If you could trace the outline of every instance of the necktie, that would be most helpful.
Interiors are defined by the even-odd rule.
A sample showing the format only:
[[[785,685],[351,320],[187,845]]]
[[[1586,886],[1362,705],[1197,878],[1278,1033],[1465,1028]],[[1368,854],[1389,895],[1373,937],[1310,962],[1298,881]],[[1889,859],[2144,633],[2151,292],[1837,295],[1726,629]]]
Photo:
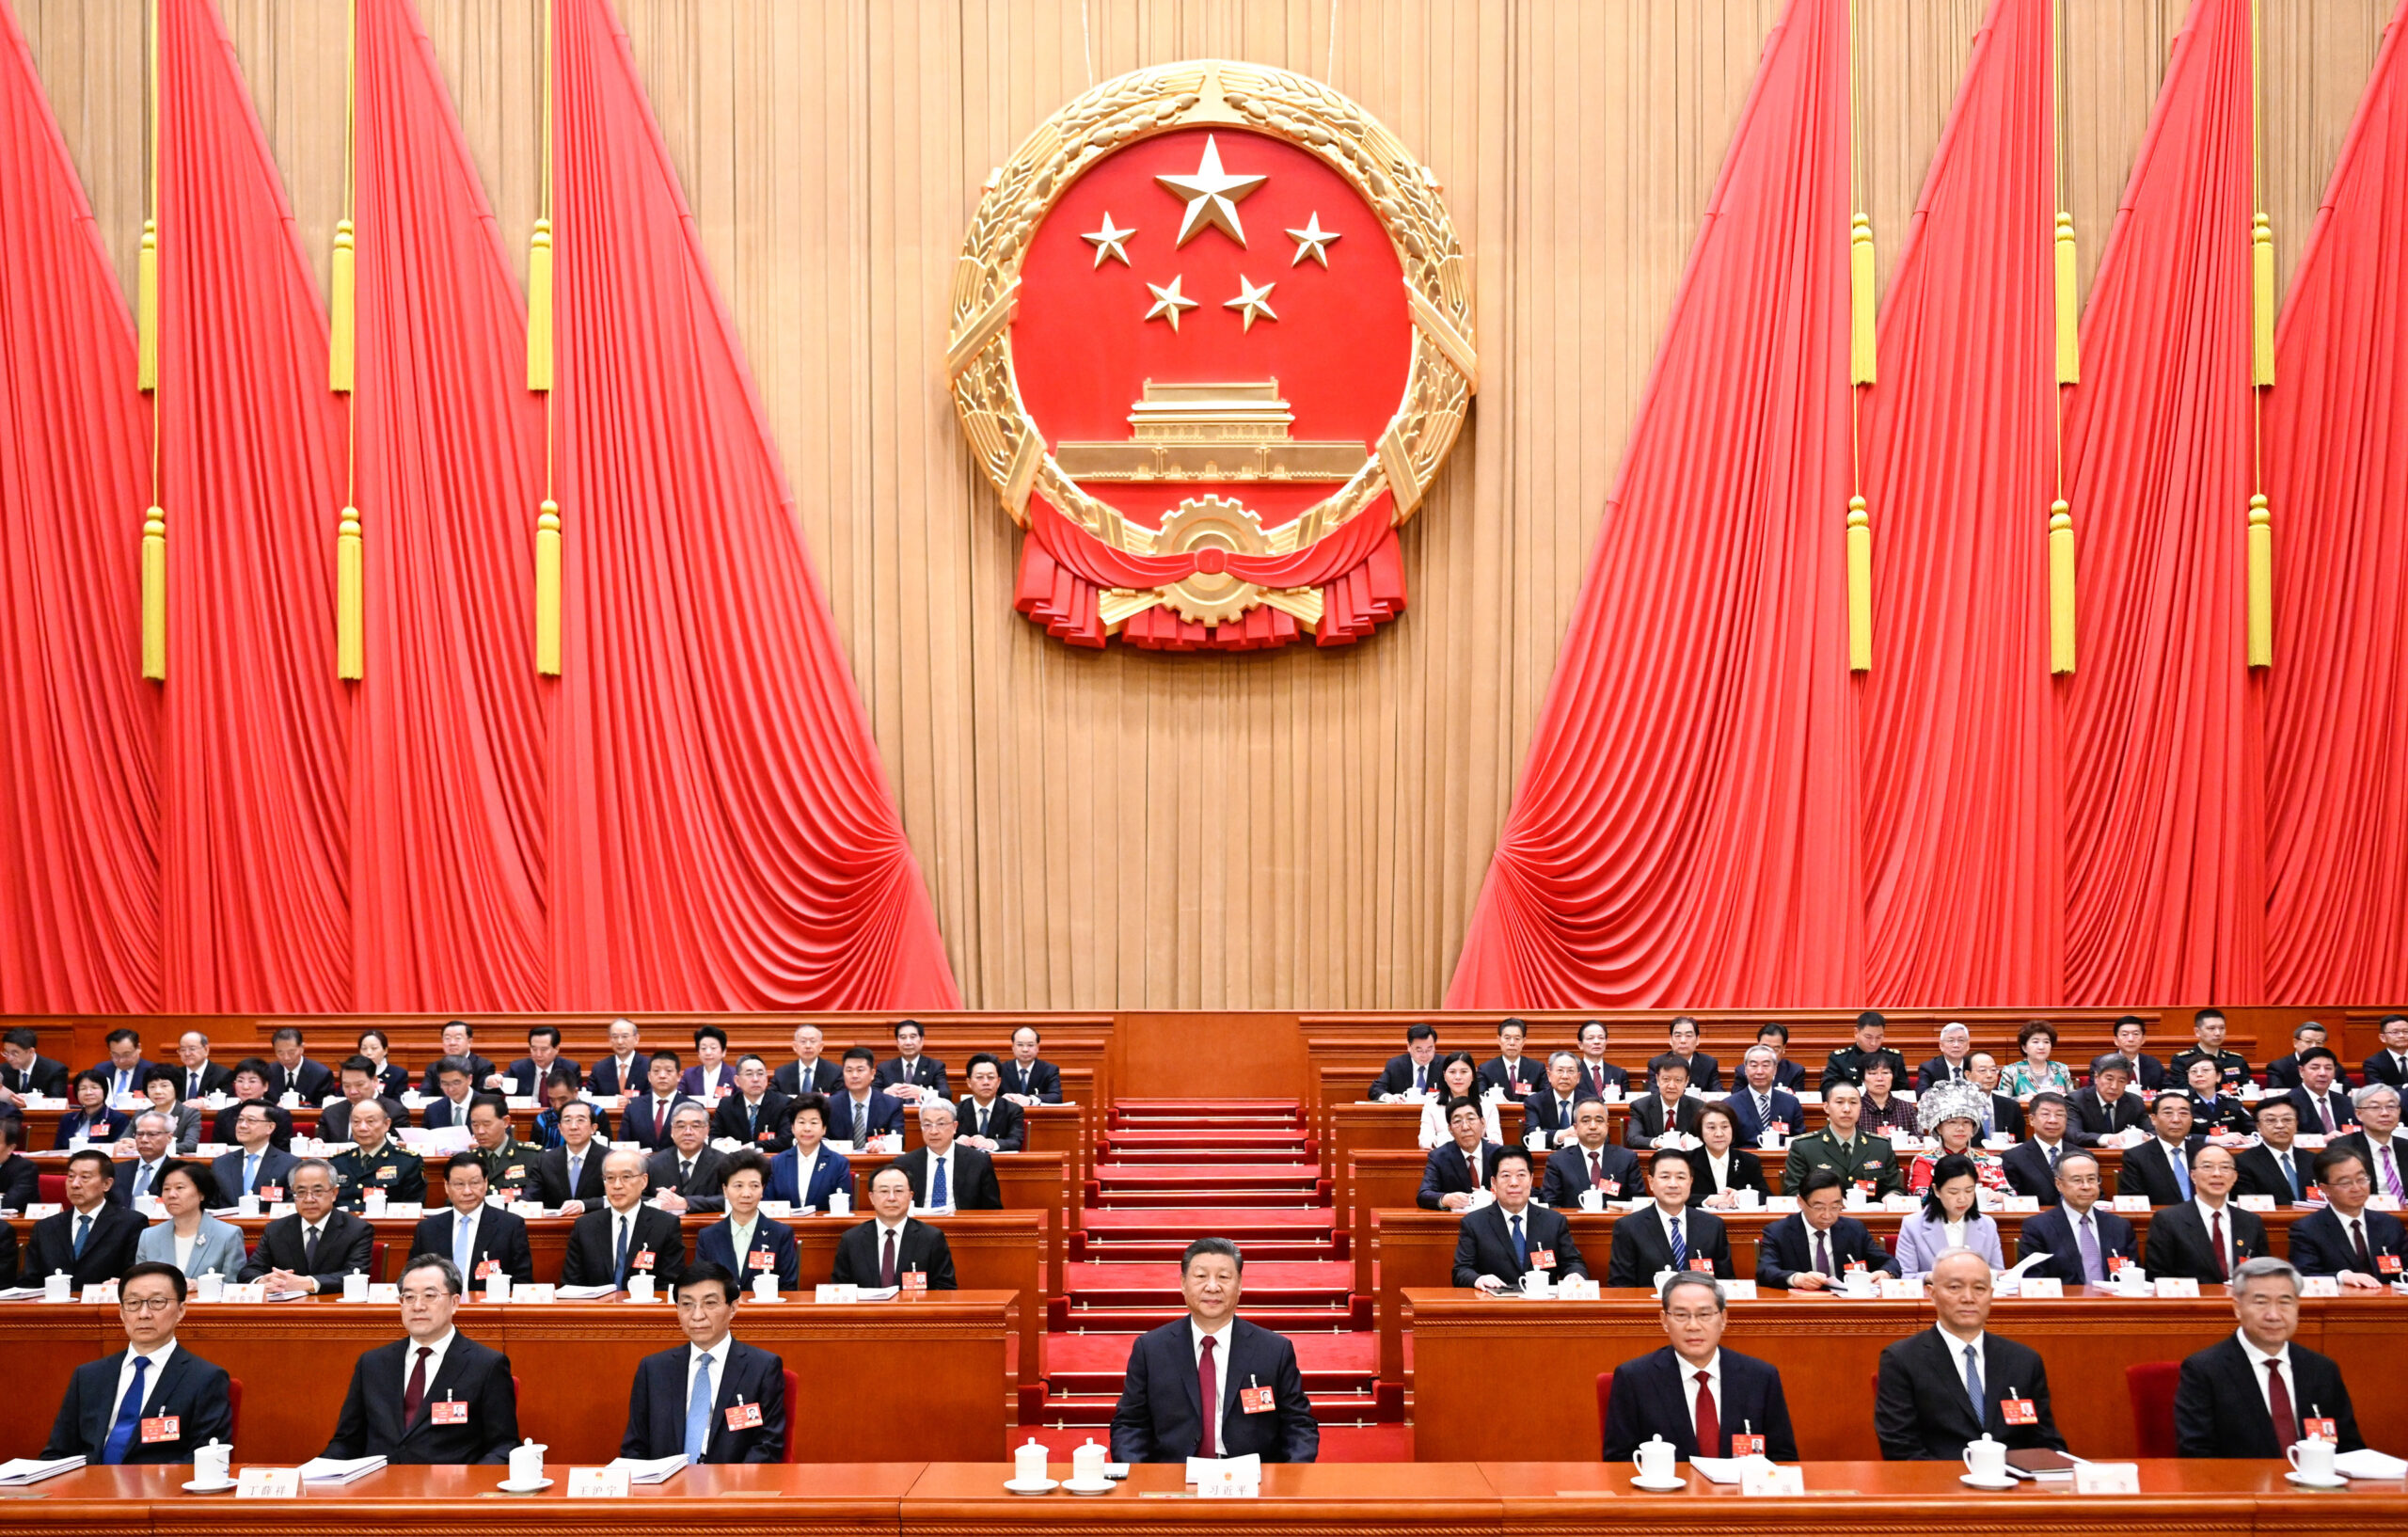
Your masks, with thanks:
[[[625,1289],[628,1274],[631,1218],[622,1213],[617,1222],[618,1228],[613,1267],[614,1279],[621,1290]]]
[[[245,1193],[254,1192],[257,1187],[257,1174],[261,1154],[254,1152],[247,1155],[245,1162],[243,1187]]]
[[[1517,1214],[1512,1218],[1513,1245],[1522,1272],[1529,1270],[1529,1251],[1521,1215]]]
[[[949,1206],[949,1193],[947,1176],[948,1158],[940,1156],[931,1158],[931,1206],[940,1209]]]
[[[432,1347],[421,1345],[417,1348],[413,1369],[405,1387],[403,1404],[405,1426],[416,1418],[423,1402],[426,1386],[426,1364],[432,1354]]]
[[[2317,1105],[2324,1134],[2329,1137],[2335,1134],[2336,1131],[2334,1118],[2331,1112],[2329,1097],[2320,1093],[2317,1097]]]
[[[1987,1402],[1975,1348],[1970,1344],[1964,1346],[1966,1389],[1977,1425],[1987,1425]]]
[[[568,1183],[568,1198],[577,1198],[577,1195],[581,1180],[582,1154],[572,1154],[567,1161]]]
[[[699,1358],[690,1393],[686,1420],[684,1448],[687,1464],[691,1465],[701,1462],[706,1450],[714,1396],[712,1389],[712,1358],[706,1354]]]
[[[680,1161],[679,1191],[681,1195],[691,1179],[692,1162],[689,1158]]]
[[[454,1264],[463,1278],[474,1277],[472,1259],[474,1227],[472,1215],[455,1215]]]
[[[129,1094],[131,1090],[130,1070],[120,1070],[116,1076],[116,1081],[111,1097],[113,1101]]]
[[[1817,1229],[1815,1236],[1815,1250],[1814,1268],[1817,1273],[1828,1276],[1833,1274],[1829,1254],[1827,1230]]]
[[[187,1100],[194,1100],[200,1097],[200,1074],[196,1071],[188,1074],[187,1094],[183,1097]]]
[[[1604,1183],[1602,1169],[1601,1152],[1597,1150],[1591,1150],[1588,1155],[1590,1169],[1590,1176],[1592,1188],[1601,1188]]]
[[[2048,1147],[2045,1150],[2047,1161],[2051,1173],[2052,1180],[2055,1173],[2061,1145]]]
[[[1591,1066],[1588,1070],[1592,1081],[1592,1085],[1601,1097],[1607,1085],[1603,1076],[1603,1065],[1599,1064]]]
[[[1756,1121],[1760,1131],[1770,1128],[1770,1109],[1767,1096],[1760,1091],[1755,1094],[1756,1113]]]
[[[2077,1235],[2077,1241],[2086,1281],[2097,1283],[2105,1280],[2102,1261],[2093,1227],[2093,1217],[2086,1212],[2082,1217]]]
[[[92,1220],[89,1214],[79,1213],[76,1229],[72,1244],[72,1254],[79,1259],[85,1248]]]
[[[1481,1185],[1481,1150],[1477,1147],[1465,1156],[1473,1187],[1476,1191]]]
[[[1707,1456],[1722,1455],[1718,1407],[1712,1390],[1709,1373],[1701,1368],[1694,1374],[1697,1389],[1694,1418],[1698,1454]]]
[[[2270,1355],[2261,1362],[2267,1372],[2271,1417],[2278,1447],[2288,1447],[2299,1440],[2299,1428],[2294,1413],[2291,1400],[2281,1368],[2281,1357]]]
[[[1669,1224],[1672,1268],[1676,1270],[1686,1269],[1687,1264],[1687,1250],[1680,1218],[1673,1215]]]
[[[2177,1149],[2167,1154],[2167,1160],[2171,1167],[2181,1199],[2186,1202],[2193,1199],[2193,1189],[2184,1150]]]
[[[305,1228],[305,1240],[303,1253],[305,1273],[315,1274],[317,1251],[320,1230],[315,1225]]]
[[[977,1111],[976,1134],[981,1137],[987,1137],[990,1111],[987,1106],[978,1106]]]
[[[2359,1262],[2360,1273],[2372,1276],[2375,1267],[2363,1230],[2362,1218],[2353,1218],[2350,1224],[2353,1248]]]
[[[857,1149],[865,1148],[867,1140],[866,1115],[865,1102],[856,1101],[854,1104],[852,1144]]]
[[[1203,1339],[1197,1366],[1200,1416],[1202,1426],[1198,1455],[1210,1458],[1219,1456],[1218,1410],[1220,1400],[1214,1369],[1215,1339],[1208,1334]]]
[[[1426,1091],[1426,1066],[1418,1065],[1416,1070],[1415,1086],[1415,1092],[1419,1093]]]
[[[148,1193],[154,1170],[154,1165],[148,1164],[138,1164],[132,1195],[132,1198],[137,1202]]]
[[[2377,1149],[2384,1183],[2388,1193],[2397,1200],[2408,1202],[2408,1193],[2403,1193],[2401,1180],[2393,1154],[2391,1144],[2387,1140]]]
[[[2289,1150],[2286,1149],[2279,1154],[2279,1162],[2286,1180],[2291,1188],[2294,1199],[2304,1199],[2305,1192]]]
[[[747,1115],[748,1135],[757,1134],[758,1108],[757,1102],[747,1104]]]
[[[2215,1254],[2219,1278],[2229,1279],[2230,1271],[2220,1209],[2210,1213],[2210,1236]]]
[[[881,1264],[881,1287],[895,1287],[898,1283],[897,1255],[896,1248],[896,1229],[885,1228],[883,1253]]]
[[[107,1465],[121,1465],[135,1434],[146,1395],[147,1371],[150,1363],[149,1357],[137,1355],[135,1360],[135,1376],[120,1403],[103,1446],[101,1461]]]

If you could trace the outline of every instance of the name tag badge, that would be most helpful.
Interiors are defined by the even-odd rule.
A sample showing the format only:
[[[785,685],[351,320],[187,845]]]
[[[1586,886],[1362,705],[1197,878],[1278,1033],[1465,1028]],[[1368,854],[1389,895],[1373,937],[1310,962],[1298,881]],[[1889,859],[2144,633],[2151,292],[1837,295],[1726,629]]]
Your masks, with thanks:
[[[648,1274],[655,1269],[655,1256],[652,1250],[645,1248],[637,1252],[630,1260],[630,1269],[635,1272]]]
[[[730,1432],[760,1427],[763,1423],[761,1407],[757,1402],[735,1404],[724,1411],[726,1425]]]
[[[2036,1408],[2033,1400],[2022,1398],[2008,1398],[2002,1401],[2002,1416],[2006,1424],[2012,1426],[2033,1425],[2037,1423]]]
[[[2112,1255],[2108,1257],[2107,1262],[2111,1275],[2119,1275],[2134,1263],[2132,1259],[2120,1255]]]
[[[1734,1433],[1731,1436],[1731,1453],[1733,1457],[1759,1456],[1766,1455],[1766,1439],[1764,1435]]]
[[[2375,1257],[2376,1269],[2381,1274],[2397,1276],[2402,1273],[2402,1260],[2400,1256],[2394,1254],[2383,1254]]]
[[[772,1251],[765,1247],[752,1250],[750,1259],[750,1266],[752,1270],[767,1272],[774,1267],[774,1257]]]
[[[1529,1264],[1531,1269],[1552,1270],[1555,1266],[1554,1252],[1546,1247],[1530,1250]]]
[[[1713,1265],[1712,1260],[1704,1257],[1692,1256],[1688,1260],[1688,1269],[1697,1272],[1712,1273]]]
[[[140,1442],[147,1445],[172,1442],[180,1439],[180,1416],[162,1416],[141,1418],[139,1426]]]
[[[1861,1260],[1847,1260],[1844,1266],[1844,1274],[1852,1275],[1867,1273],[1867,1265]]]
[[[432,1418],[434,1423],[440,1425],[465,1425],[468,1418],[468,1403],[452,1399],[448,1399],[432,1403]]]
[[[1856,1189],[1869,1196],[1877,1187],[1877,1181],[1869,1180],[1860,1180],[1855,1181]]]
[[[284,1197],[283,1186],[262,1185],[258,1190],[259,1198],[269,1203],[280,1202]]]
[[[1606,1180],[1599,1188],[1608,1196],[1619,1196],[1622,1189],[1622,1182],[1617,1180]]]
[[[1784,1120],[1776,1120],[1769,1123],[1767,1129],[1782,1137],[1787,1137],[1790,1131],[1790,1125]],[[1735,1437],[1735,1443],[1742,1437]],[[1762,1439],[1758,1437],[1752,1439]]]
[[[489,1257],[479,1262],[474,1271],[474,1278],[482,1280],[487,1278],[496,1272],[498,1267],[494,1260]]]
[[[2303,1436],[2307,1439],[2328,1442],[2337,1442],[2337,1426],[2335,1418],[2320,1417],[2302,1417]]]
[[[1270,1412],[1275,1406],[1273,1389],[1265,1386],[1252,1386],[1239,1389],[1239,1398],[1242,1410],[1248,1414]]]
[[[918,1270],[907,1270],[900,1273],[900,1291],[903,1295],[923,1295],[927,1291],[927,1281],[926,1272]]]

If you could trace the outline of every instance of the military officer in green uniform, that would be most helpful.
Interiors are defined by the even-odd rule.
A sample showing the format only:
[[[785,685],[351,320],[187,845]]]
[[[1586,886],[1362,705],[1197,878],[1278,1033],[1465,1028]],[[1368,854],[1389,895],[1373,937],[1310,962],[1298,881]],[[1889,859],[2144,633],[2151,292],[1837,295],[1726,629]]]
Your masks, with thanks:
[[[1808,1174],[1816,1167],[1828,1167],[1840,1174],[1846,1187],[1861,1188],[1872,1200],[1905,1191],[1905,1181],[1890,1142],[1861,1133],[1861,1092],[1855,1085],[1842,1083],[1825,1091],[1826,1129],[1792,1139],[1782,1177],[1782,1192],[1792,1196],[1798,1194]]]
[[[484,1171],[489,1186],[509,1200],[518,1199],[520,1192],[532,1190],[536,1184],[536,1164],[541,1149],[519,1141],[515,1136],[506,1100],[497,1094],[480,1093],[471,1099],[467,1121],[478,1159]]]
[[[1827,1097],[1836,1084],[1846,1083],[1861,1086],[1865,1063],[1877,1056],[1892,1063],[1892,1083],[1900,1086],[1911,1083],[1902,1054],[1883,1047],[1886,1022],[1879,1011],[1866,1010],[1857,1017],[1854,1045],[1835,1050],[1828,1054],[1819,1087]]]
[[[388,1201],[399,1203],[423,1202],[427,1192],[422,1161],[389,1138],[390,1118],[377,1099],[372,1098],[353,1106],[350,1129],[356,1146],[328,1161],[335,1176],[338,1205],[355,1212],[362,1208],[366,1189],[381,1189]]]

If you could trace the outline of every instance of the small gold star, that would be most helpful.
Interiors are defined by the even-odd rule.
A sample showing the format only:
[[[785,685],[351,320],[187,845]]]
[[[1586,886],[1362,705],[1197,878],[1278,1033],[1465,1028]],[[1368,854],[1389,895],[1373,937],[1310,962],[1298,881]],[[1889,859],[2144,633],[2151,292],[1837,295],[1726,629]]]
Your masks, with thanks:
[[[1099,231],[1085,233],[1082,237],[1096,246],[1094,267],[1099,267],[1106,257],[1117,258],[1125,266],[1131,263],[1125,249],[1125,241],[1138,231],[1134,228],[1116,229],[1111,215],[1107,210],[1103,216],[1103,226]]]
[[[1316,211],[1308,219],[1307,228],[1291,229],[1285,232],[1299,243],[1291,261],[1291,267],[1308,255],[1326,269],[1328,265],[1326,246],[1342,237],[1341,233],[1321,230]]]
[[[1180,293],[1183,276],[1175,276],[1167,287],[1147,283],[1156,301],[1145,317],[1148,322],[1159,317],[1167,320],[1174,332],[1178,332],[1181,310],[1198,307],[1198,302],[1185,297]]]
[[[1241,293],[1236,297],[1225,302],[1225,307],[1242,310],[1244,321],[1244,330],[1250,333],[1251,326],[1257,318],[1277,321],[1277,316],[1267,301],[1275,284],[1268,283],[1258,287],[1241,274]]]

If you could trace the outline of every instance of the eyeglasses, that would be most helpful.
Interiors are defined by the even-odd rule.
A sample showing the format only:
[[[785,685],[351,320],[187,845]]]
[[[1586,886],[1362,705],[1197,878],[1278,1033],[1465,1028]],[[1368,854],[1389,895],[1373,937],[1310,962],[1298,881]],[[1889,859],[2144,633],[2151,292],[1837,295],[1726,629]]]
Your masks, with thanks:
[[[127,1313],[144,1314],[167,1311],[177,1305],[173,1298],[122,1298],[119,1303],[120,1310]]]

